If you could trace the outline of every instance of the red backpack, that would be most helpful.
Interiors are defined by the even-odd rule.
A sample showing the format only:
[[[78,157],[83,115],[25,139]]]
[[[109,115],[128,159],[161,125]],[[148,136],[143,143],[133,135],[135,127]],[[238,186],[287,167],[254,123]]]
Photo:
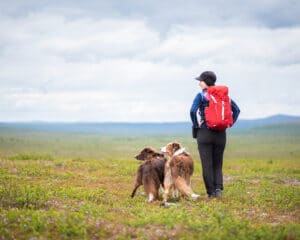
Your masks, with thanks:
[[[231,103],[230,99],[228,95],[228,87],[224,86],[211,86],[207,88],[207,91],[205,97],[209,100],[209,104],[204,110],[206,124],[209,129],[218,130],[224,130],[227,128],[232,126],[233,124],[232,110]]]

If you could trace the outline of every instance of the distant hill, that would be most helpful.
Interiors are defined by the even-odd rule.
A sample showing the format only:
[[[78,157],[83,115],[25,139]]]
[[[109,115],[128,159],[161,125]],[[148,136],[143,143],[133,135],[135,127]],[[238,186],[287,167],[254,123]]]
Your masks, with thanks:
[[[51,132],[72,133],[102,134],[120,134],[143,135],[163,135],[167,134],[171,135],[176,134],[191,134],[191,122],[157,123],[87,123],[83,122],[73,123],[59,123],[37,122],[22,122],[20,123],[0,123],[0,133],[4,131],[16,131],[20,132],[25,131]],[[289,128],[289,131],[300,132],[300,117],[296,116],[280,115],[275,115],[267,118],[248,120],[239,120],[230,131],[235,132],[242,132],[251,130],[256,131],[271,131],[276,130],[285,131]]]
[[[266,118],[247,120],[238,120],[234,127],[235,128],[243,129],[248,128],[246,129],[257,127],[272,124],[276,124],[274,123],[280,124],[294,122],[300,122],[300,116],[294,116],[278,114],[279,115],[274,115]]]

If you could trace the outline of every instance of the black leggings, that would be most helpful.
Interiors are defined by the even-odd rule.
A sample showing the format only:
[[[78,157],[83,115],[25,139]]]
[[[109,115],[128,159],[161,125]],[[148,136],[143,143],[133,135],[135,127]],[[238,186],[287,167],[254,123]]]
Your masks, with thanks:
[[[226,131],[215,131],[203,128],[199,128],[197,132],[197,139],[198,149],[202,163],[202,167],[203,177],[207,193],[209,195],[214,193],[216,189],[223,189],[223,176],[222,171],[223,155],[226,143]]]

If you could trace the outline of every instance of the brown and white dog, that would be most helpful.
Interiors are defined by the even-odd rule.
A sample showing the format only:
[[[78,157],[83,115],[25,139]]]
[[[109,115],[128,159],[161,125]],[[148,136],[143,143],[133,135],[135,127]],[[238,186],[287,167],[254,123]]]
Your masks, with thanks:
[[[190,197],[193,199],[197,199],[201,196],[194,193],[191,187],[191,177],[193,173],[194,169],[193,160],[191,156],[186,152],[184,148],[182,148],[180,144],[175,142],[172,142],[161,148],[161,152],[165,153],[170,157],[165,166],[164,190],[163,199],[163,205],[167,205],[168,197],[172,188],[176,189],[177,187],[182,197]]]
[[[164,180],[165,164],[167,160],[163,154],[157,152],[153,149],[149,147],[145,147],[135,158],[139,160],[145,161],[139,167],[136,175],[135,186],[130,197],[134,197],[135,193],[139,186],[144,185],[144,189],[148,196],[148,202],[152,202],[153,200],[157,200],[159,196],[159,188],[164,185]]]

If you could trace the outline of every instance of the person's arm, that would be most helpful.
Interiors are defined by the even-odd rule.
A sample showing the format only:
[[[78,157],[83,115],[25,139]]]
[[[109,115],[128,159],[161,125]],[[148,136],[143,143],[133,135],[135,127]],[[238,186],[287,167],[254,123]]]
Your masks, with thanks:
[[[240,114],[240,110],[237,104],[231,99],[231,103],[233,116],[233,122],[235,123],[238,118],[239,114]]]
[[[195,128],[199,127],[198,121],[197,118],[197,112],[200,105],[202,101],[202,95],[200,92],[195,98],[192,105],[190,110],[190,114],[191,120],[193,124],[194,129]]]

